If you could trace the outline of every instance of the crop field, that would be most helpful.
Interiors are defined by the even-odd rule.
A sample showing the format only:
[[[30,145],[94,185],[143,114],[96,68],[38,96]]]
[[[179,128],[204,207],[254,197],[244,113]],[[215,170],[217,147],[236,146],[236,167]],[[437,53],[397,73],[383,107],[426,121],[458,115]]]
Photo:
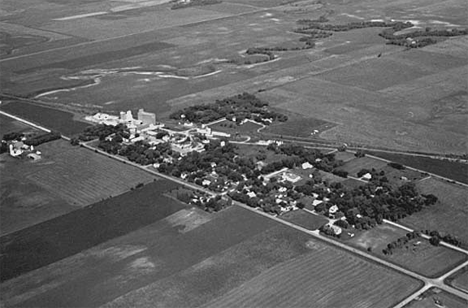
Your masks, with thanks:
[[[132,291],[119,301],[135,295],[139,298],[133,305],[142,306],[138,303],[156,296],[160,301],[169,300],[156,290],[142,293],[139,289],[148,285],[151,289],[152,283],[169,289],[165,296],[175,293],[178,287],[192,289],[192,293],[196,293],[198,288],[223,288],[223,282],[229,285],[238,279],[243,280],[242,275],[250,275],[262,270],[264,266],[268,267],[269,262],[276,263],[290,258],[307,250],[305,246],[308,236],[286,230],[268,219],[237,207],[230,208],[213,217],[203,211],[187,209],[173,201],[165,202],[159,197],[153,201],[140,200],[140,204],[122,204],[118,206],[109,202],[107,206],[95,205],[92,209],[112,216],[106,220],[106,233],[92,236],[91,230],[86,232],[88,240],[104,239],[104,236],[118,232],[121,237],[114,237],[109,241],[87,250],[81,249],[79,253],[40,269],[2,283],[2,300],[7,303],[11,300],[14,304],[65,307],[88,307],[102,305]],[[209,286],[193,283],[197,275],[210,273],[209,268],[215,268],[219,265],[219,274],[225,273],[211,282]],[[194,226],[188,231],[184,232],[183,226],[194,221],[181,219],[180,210],[193,215],[204,217],[208,216],[208,221]],[[193,284],[166,284],[164,279],[178,278],[173,276],[184,270],[191,278]],[[103,228],[96,223],[104,217],[93,213],[87,213],[92,214],[87,221],[96,228]],[[157,186],[153,185],[149,189],[129,193],[128,197],[145,194],[152,194]],[[273,245],[266,231],[275,226],[280,228],[271,233],[278,245]],[[82,240],[66,248],[68,252],[88,242]],[[245,263],[246,268],[239,277],[229,275],[234,271],[241,268]],[[69,234],[77,234],[82,226],[69,228]],[[128,234],[129,229],[138,225],[140,229]],[[126,217],[121,211],[134,212],[130,217]],[[120,229],[127,225],[127,221],[131,222],[125,231]],[[119,213],[111,214],[116,206]],[[138,206],[141,211],[130,211]],[[152,222],[144,227],[143,221]],[[84,297],[80,295],[85,293],[92,295]],[[38,283],[28,284],[32,279]],[[54,253],[65,254],[58,250]],[[23,285],[26,289],[18,288]]]
[[[143,171],[94,153],[85,149],[71,146],[66,140],[56,140],[36,147],[42,152],[41,159],[37,161],[27,159],[17,160],[5,154],[0,155],[0,185],[1,189],[0,208],[0,234],[10,233],[78,209],[82,207],[122,193],[128,191],[140,183],[149,183],[157,178]]]
[[[282,263],[264,272],[241,286],[214,300],[203,307],[269,307],[276,306],[281,307],[291,305],[298,307],[305,307],[314,302],[314,307],[363,307],[388,307],[402,299],[406,295],[417,289],[419,283],[411,279],[403,277],[391,271],[378,269],[375,265],[346,254],[341,251],[320,245],[311,252],[287,262]]]
[[[81,132],[90,125],[86,123],[73,120],[73,114],[66,112],[19,101],[15,101],[1,106],[0,109],[4,111],[20,117],[55,131],[58,131],[64,135],[70,136]]]
[[[420,212],[416,213],[401,220],[401,223],[418,230],[436,230],[440,232],[452,234],[462,240],[462,246],[467,247],[468,243],[468,230],[466,227],[466,221],[468,221],[468,210],[467,206],[468,192],[464,187],[457,185],[448,183],[434,178],[432,178],[418,182],[417,185],[422,194],[433,194],[437,196],[440,201],[436,204],[425,208]]]
[[[437,290],[434,288],[427,290],[421,297],[421,300],[414,300],[404,307],[407,308],[417,308],[438,307],[435,305],[435,301],[438,300],[441,302],[444,307],[457,308],[462,308],[468,306],[468,301],[465,300],[444,291]]]
[[[391,242],[396,240],[401,237],[405,236],[406,231],[386,224],[383,224],[359,234],[345,242],[362,249],[371,248],[373,253],[379,257],[421,274],[427,277],[437,277],[458,265],[462,262],[466,260],[466,256],[460,252],[452,250],[442,246],[433,246],[427,240],[421,239],[413,239],[404,248],[396,248],[392,255],[385,255],[381,252]],[[419,241],[419,244],[414,244]]]
[[[468,183],[468,165],[463,163],[455,162],[447,160],[435,159],[424,157],[397,154],[381,152],[373,153],[372,154],[379,157],[396,162],[401,164],[428,172],[432,173],[464,183]]]
[[[147,185],[137,190],[131,191],[114,198],[104,200],[89,206],[2,237],[0,239],[0,245],[2,252],[0,259],[1,281],[5,281],[28,272],[45,266],[75,254],[111,239],[121,236],[157,221],[183,208],[183,204],[167,197],[163,196],[163,192],[176,188],[177,184],[165,180],[161,180]]]
[[[329,221],[325,217],[312,214],[302,210],[295,210],[281,215],[280,218],[298,225],[310,230],[316,230],[327,223]]]
[[[104,156],[98,155],[86,149],[69,145],[67,141],[62,140],[59,140],[44,144],[38,147],[44,154],[45,161],[36,163],[34,168],[24,172],[24,176],[28,179],[47,190],[52,191],[71,204],[82,206],[97,202],[103,199],[115,196],[134,187],[140,183],[147,183],[156,179],[155,177],[141,170],[116,161]]]
[[[465,267],[451,277],[449,279],[451,280],[450,283],[453,286],[466,292],[468,291],[468,267]]]

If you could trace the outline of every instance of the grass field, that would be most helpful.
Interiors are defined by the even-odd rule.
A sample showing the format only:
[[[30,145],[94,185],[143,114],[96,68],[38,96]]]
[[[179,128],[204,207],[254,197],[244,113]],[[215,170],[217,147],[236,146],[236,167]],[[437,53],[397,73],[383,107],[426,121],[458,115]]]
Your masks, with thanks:
[[[258,129],[262,128],[262,126],[258,124],[249,121],[241,125],[237,125],[234,123],[230,121],[225,120],[225,121],[210,125],[210,128],[215,131],[219,131],[229,133],[234,136],[236,133],[243,134],[256,134]]]
[[[389,153],[383,152],[374,152],[371,154],[391,161],[392,161],[411,167],[435,174],[464,183],[468,183],[468,164],[453,162],[446,160],[434,159],[426,157],[422,157]]]
[[[288,262],[284,262],[268,270],[241,286],[216,299],[203,307],[284,307],[288,306],[305,307],[311,304],[315,307],[388,307],[402,299],[406,295],[417,289],[419,283],[411,279],[403,277],[391,271],[379,269],[375,265],[346,254],[341,251],[321,245],[309,253],[294,259]]]
[[[438,203],[429,207],[424,208],[421,212],[416,213],[401,220],[401,223],[418,230],[437,230],[440,232],[449,233],[457,237],[462,240],[462,246],[468,247],[468,228],[466,228],[466,221],[468,221],[468,210],[467,206],[468,194],[466,188],[432,178],[416,183],[421,193],[428,194],[435,194],[439,199]]]
[[[359,233],[354,237],[346,241],[348,243],[359,248],[364,249],[371,248],[373,253],[379,257],[421,274],[427,277],[437,277],[466,260],[465,254],[440,246],[432,246],[427,240],[419,239],[413,239],[405,247],[395,249],[393,255],[385,255],[381,252],[391,242],[396,240],[401,237],[405,236],[407,232],[403,230],[387,224],[382,224],[370,230]],[[418,246],[413,244],[419,242]]]
[[[6,104],[2,104],[0,108],[3,111],[7,112],[48,128],[59,132],[64,135],[69,136],[82,132],[87,127],[91,125],[83,122],[73,120],[73,114],[66,112],[18,101],[17,101]]]
[[[329,221],[325,217],[311,214],[302,210],[295,210],[297,211],[288,212],[280,216],[280,218],[298,225],[310,230],[316,230],[327,223]]]
[[[366,157],[363,157],[359,158],[355,158],[346,162],[343,166],[338,169],[343,170],[344,170],[348,172],[348,174],[354,177],[357,177],[357,174],[360,170],[365,169],[371,170],[373,168],[377,170],[380,170],[387,165],[387,163],[372,158]]]

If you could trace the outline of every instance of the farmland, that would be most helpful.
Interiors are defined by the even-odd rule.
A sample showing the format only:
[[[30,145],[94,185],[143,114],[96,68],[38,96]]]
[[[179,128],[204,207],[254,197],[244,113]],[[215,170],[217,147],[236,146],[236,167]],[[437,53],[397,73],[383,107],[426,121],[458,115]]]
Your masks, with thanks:
[[[439,197],[439,203],[426,208],[421,211],[403,219],[401,223],[418,230],[437,230],[440,232],[449,233],[461,239],[463,244],[462,245],[466,247],[468,240],[468,231],[466,227],[466,222],[468,218],[468,214],[466,206],[466,200],[468,200],[467,190],[457,185],[431,178],[420,182],[417,185],[421,192],[427,194],[431,193]]]
[[[418,287],[418,282],[402,277],[390,271],[384,270],[375,275],[375,265],[363,261],[326,246],[319,245],[311,252],[287,262],[282,263],[266,271],[248,282],[202,307],[264,307],[293,305],[299,307],[304,307],[313,302],[316,307],[361,307],[363,302],[370,307],[387,307],[395,303],[402,297]]]
[[[354,307],[365,301],[374,307],[388,307],[418,287],[418,282],[313,240],[306,234],[278,224],[238,207],[231,207],[215,216],[193,209],[180,209],[148,226],[83,251],[67,258],[3,283],[1,297],[4,304],[21,306],[38,305],[48,305],[74,307],[92,307],[96,306],[113,307],[137,306],[142,307],[187,307],[229,305],[241,298],[247,301],[244,306],[271,306],[268,301],[272,295],[278,303],[288,303],[294,306],[304,306],[305,301],[320,303],[320,307],[333,307],[343,305]],[[245,298],[245,292],[252,288],[260,291]],[[377,289],[369,286],[380,285]],[[332,288],[336,283],[340,288]],[[345,288],[341,284],[352,286]],[[294,298],[302,299],[298,303]],[[263,284],[267,280],[272,283]]]
[[[354,148],[370,148],[441,154],[466,154],[468,35],[443,38],[437,44],[418,49],[386,44],[381,27],[335,32],[317,39],[298,33],[300,18],[345,27],[349,23],[387,20],[411,21],[414,26],[403,31],[453,30],[468,27],[465,0],[348,1],[224,0],[217,4],[172,10],[170,0],[77,0],[2,0],[0,12],[0,109],[72,137],[89,125],[80,118],[99,111],[111,114],[143,108],[156,114],[157,120],[165,123],[171,113],[189,106],[208,104],[246,91],[268,102],[271,109],[287,116],[289,121],[272,124],[251,140],[289,137],[324,144],[345,144]],[[421,286],[420,282],[312,238],[308,235],[236,206],[211,214],[179,202],[165,194],[180,185],[60,140],[38,146],[43,158],[37,161],[15,160],[7,155],[0,156],[0,269],[1,273],[0,306],[77,307],[305,307],[391,307]],[[341,168],[354,177],[362,168],[383,170],[392,185],[414,180],[422,194],[435,194],[440,201],[400,221],[413,229],[437,230],[461,238],[466,249],[468,241],[467,189],[409,170],[398,170],[377,159],[339,152],[336,157],[346,162]],[[381,226],[358,233],[348,242],[362,250],[372,247],[371,254],[425,275],[435,276],[463,260],[458,252],[428,245],[427,241],[384,256],[381,248],[402,235],[402,231]],[[384,158],[466,182],[466,165],[395,156]],[[298,210],[284,215],[283,219],[314,230],[324,219]],[[411,304],[415,307],[432,306],[437,296],[450,308],[467,305],[443,291]],[[230,128],[217,123],[212,129],[248,135],[260,127],[252,123]],[[325,180],[353,187],[364,182],[320,172]],[[25,125],[0,118],[0,131],[29,130]],[[240,156],[257,157],[258,147],[239,145]],[[269,151],[259,155],[266,164],[286,156]],[[305,182],[314,169],[297,170]],[[286,50],[278,49],[304,46],[304,41],[311,42],[310,49]],[[274,50],[266,55],[248,54],[247,50]],[[466,280],[464,274],[457,277],[460,285]]]
[[[2,165],[2,174],[0,181],[2,194],[0,210],[1,234],[9,233],[64,214],[82,207],[125,192],[139,184],[153,181],[155,177],[145,172],[93,153],[82,148],[73,147],[64,140],[57,140],[37,147],[42,153],[42,157],[39,161],[21,160],[12,158],[6,154],[1,155]],[[16,129],[22,125],[15,124],[12,128]]]
[[[268,128],[271,134],[307,137],[317,129],[321,138],[334,141],[414,150],[456,153],[464,151],[463,116],[456,111],[462,108],[464,71],[468,58],[461,50],[466,43],[466,38],[457,37],[426,48],[404,52],[402,47],[384,45],[385,41],[376,34],[382,29],[363,29],[339,33],[316,42],[316,48],[310,50],[277,52],[277,60],[249,66],[232,64],[228,61],[239,58],[247,48],[283,46],[300,38],[299,34],[291,34],[302,9],[314,18],[324,15],[333,23],[339,24],[366,19],[369,11],[374,18],[408,19],[404,12],[411,4],[402,4],[397,8],[381,1],[366,2],[314,4],[309,1],[295,5],[280,5],[282,1],[224,1],[220,4],[172,10],[160,0],[121,6],[107,0],[108,8],[103,8],[104,4],[92,3],[68,5],[47,10],[39,6],[35,8],[45,14],[34,14],[13,10],[7,12],[6,32],[47,38],[47,41],[33,41],[18,49],[16,56],[8,55],[1,61],[3,88],[7,93],[30,96],[45,94],[39,98],[52,104],[71,105],[85,109],[114,111],[141,108],[156,112],[163,118],[180,107],[220,99],[240,91],[256,91],[262,89],[262,96],[279,109],[283,109],[293,121]],[[422,26],[446,28],[450,24],[463,26],[466,21],[459,12],[460,0],[454,0],[446,10],[428,3],[425,9],[437,15],[435,21],[424,15],[411,17]],[[58,88],[64,90],[49,94],[43,93]],[[23,6],[6,1],[11,8]],[[187,70],[200,73],[186,75]],[[76,15],[77,6],[82,15]]]
[[[401,229],[386,224],[382,224],[372,229],[358,234],[347,242],[354,246],[363,249],[371,248],[372,252],[382,258],[428,277],[437,277],[466,260],[465,255],[461,253],[442,246],[433,246],[426,240],[418,239],[410,241],[405,247],[395,249],[391,255],[383,255],[382,250],[386,248],[389,243],[395,241],[399,238],[405,236],[407,232]]]
[[[183,205],[163,196],[162,192],[176,188],[177,184],[163,180],[149,184],[137,190],[129,192],[114,198],[104,200],[92,205],[69,213],[2,237],[0,241],[2,253],[0,260],[1,272],[1,281],[7,280],[30,271],[50,264],[111,239],[125,234],[154,222],[182,208]]]

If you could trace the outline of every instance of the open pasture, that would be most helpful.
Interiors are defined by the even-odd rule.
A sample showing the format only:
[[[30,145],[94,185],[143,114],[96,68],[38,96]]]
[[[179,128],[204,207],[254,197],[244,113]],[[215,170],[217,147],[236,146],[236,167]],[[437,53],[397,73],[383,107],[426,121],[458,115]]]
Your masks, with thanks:
[[[448,233],[462,240],[462,247],[468,247],[468,228],[466,228],[466,221],[468,221],[468,206],[467,208],[468,190],[464,187],[433,178],[431,178],[417,183],[417,188],[424,194],[433,194],[438,197],[439,201],[435,204],[425,208],[421,211],[405,218],[400,222],[406,225],[417,230],[436,230],[443,233]]]
[[[406,235],[406,231],[387,224],[383,224],[369,230],[359,233],[354,237],[345,242],[362,249],[371,249],[372,253],[382,258],[425,276],[430,277],[437,277],[458,265],[466,260],[466,256],[460,252],[452,250],[442,246],[433,246],[426,240],[420,238],[411,240],[403,248],[395,248],[392,254],[383,254],[382,250],[386,248],[388,244]]]
[[[336,249],[323,245],[317,245],[313,251],[278,265],[266,271],[239,287],[212,301],[202,307],[284,307],[288,306],[305,307],[313,303],[314,307],[362,307],[363,303],[369,307],[389,307],[405,297],[418,288],[419,283],[413,279],[407,278],[389,270],[380,268],[374,264],[365,261]]]

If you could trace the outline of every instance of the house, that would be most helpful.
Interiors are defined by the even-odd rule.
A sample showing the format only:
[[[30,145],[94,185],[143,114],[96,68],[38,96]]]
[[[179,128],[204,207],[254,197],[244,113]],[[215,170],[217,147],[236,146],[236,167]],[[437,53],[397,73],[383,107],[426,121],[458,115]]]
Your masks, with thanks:
[[[34,161],[41,159],[41,156],[36,153],[30,153],[26,156],[29,158]]]
[[[369,181],[370,179],[371,181],[372,175],[369,173],[364,174],[361,178],[361,179]]]
[[[256,197],[256,196],[255,192],[251,191],[252,192],[248,192],[247,195],[248,196],[250,197],[248,198],[252,198]]]
[[[329,214],[330,216],[334,216],[338,211],[339,210],[337,206],[336,205],[332,205],[329,209]]]
[[[289,172],[284,172],[282,176],[283,180],[288,181],[292,183],[295,183],[301,180],[301,178],[300,176]]]
[[[211,183],[211,181],[207,179],[204,179],[202,182],[202,186],[209,186]]]
[[[313,164],[312,166],[309,162],[304,162],[302,165],[302,169],[304,169],[304,170],[313,168]]]

